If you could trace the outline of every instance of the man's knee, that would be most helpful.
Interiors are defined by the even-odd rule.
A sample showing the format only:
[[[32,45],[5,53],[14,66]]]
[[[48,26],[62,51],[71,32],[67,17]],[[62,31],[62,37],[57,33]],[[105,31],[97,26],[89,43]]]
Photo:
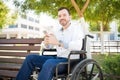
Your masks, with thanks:
[[[54,59],[50,59],[46,61],[43,66],[45,67],[46,66],[50,68],[51,67],[55,67],[57,63],[56,63]]]
[[[31,61],[31,60],[35,59],[36,54],[35,56],[34,54],[31,54],[27,55],[25,60],[27,61]]]

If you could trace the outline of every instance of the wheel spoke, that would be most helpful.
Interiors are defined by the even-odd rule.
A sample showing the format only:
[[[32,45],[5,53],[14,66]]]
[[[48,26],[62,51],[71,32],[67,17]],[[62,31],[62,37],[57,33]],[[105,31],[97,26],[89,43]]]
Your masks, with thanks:
[[[90,80],[96,80],[98,77],[99,73],[98,73]]]
[[[94,64],[92,64],[92,68],[90,72],[89,79],[90,80],[91,80],[93,73],[94,68]]]

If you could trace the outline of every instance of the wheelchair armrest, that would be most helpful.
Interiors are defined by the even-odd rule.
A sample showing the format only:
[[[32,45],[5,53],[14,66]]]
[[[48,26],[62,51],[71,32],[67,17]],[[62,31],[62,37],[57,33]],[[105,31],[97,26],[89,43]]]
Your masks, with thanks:
[[[72,60],[76,60],[76,61],[81,59],[82,58],[86,58],[86,54],[84,54],[88,52],[87,51],[81,50],[79,51],[71,51],[69,55],[68,56],[68,75],[70,72],[71,67],[70,69],[71,62],[71,58],[69,58],[73,55],[79,55],[79,59],[74,59]]]
[[[60,66],[64,65],[68,65],[68,62],[59,62],[61,63],[57,64],[56,69],[56,73],[55,74],[57,78],[58,76],[58,71],[60,70],[58,70]]]
[[[43,49],[42,51],[42,55],[45,55],[50,56],[48,55],[56,56],[58,54],[44,54],[44,52],[57,52],[57,50],[55,49]]]
[[[61,63],[57,64],[56,69],[56,78],[58,76],[58,72],[59,66],[64,65],[68,65],[68,70],[67,74],[71,73],[70,72],[70,67],[71,63],[70,65],[71,61],[70,56],[73,55],[85,55],[86,51],[82,50],[80,51],[71,51],[69,55],[68,56],[68,62],[59,62]],[[73,60],[77,60],[79,59],[75,59]]]
[[[83,55],[81,54],[86,55],[84,54],[88,52],[87,51],[81,50],[79,51],[71,51],[69,55],[68,56],[68,60],[70,60],[70,56],[73,55]]]

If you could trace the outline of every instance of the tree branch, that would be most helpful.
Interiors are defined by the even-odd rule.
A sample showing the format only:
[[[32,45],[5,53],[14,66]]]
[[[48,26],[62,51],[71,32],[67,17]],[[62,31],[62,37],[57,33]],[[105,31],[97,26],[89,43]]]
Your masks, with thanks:
[[[80,18],[83,17],[83,13],[81,11],[79,7],[75,1],[76,0],[71,0],[71,2],[78,14]]]
[[[82,16],[83,18],[83,14],[88,6],[88,5],[90,1],[91,0],[87,0],[82,9],[81,11],[80,9],[76,2],[74,1],[76,0],[71,0],[71,2],[77,12],[81,19]]]
[[[87,8],[90,1],[91,0],[87,0],[82,9],[81,12],[84,13],[86,9]]]

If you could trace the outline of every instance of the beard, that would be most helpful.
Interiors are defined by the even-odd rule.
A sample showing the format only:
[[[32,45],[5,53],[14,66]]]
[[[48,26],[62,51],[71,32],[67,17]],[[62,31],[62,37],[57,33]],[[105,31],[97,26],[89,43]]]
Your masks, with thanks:
[[[66,26],[69,22],[70,21],[62,20],[64,19],[60,20],[60,22],[59,22],[62,26]]]

